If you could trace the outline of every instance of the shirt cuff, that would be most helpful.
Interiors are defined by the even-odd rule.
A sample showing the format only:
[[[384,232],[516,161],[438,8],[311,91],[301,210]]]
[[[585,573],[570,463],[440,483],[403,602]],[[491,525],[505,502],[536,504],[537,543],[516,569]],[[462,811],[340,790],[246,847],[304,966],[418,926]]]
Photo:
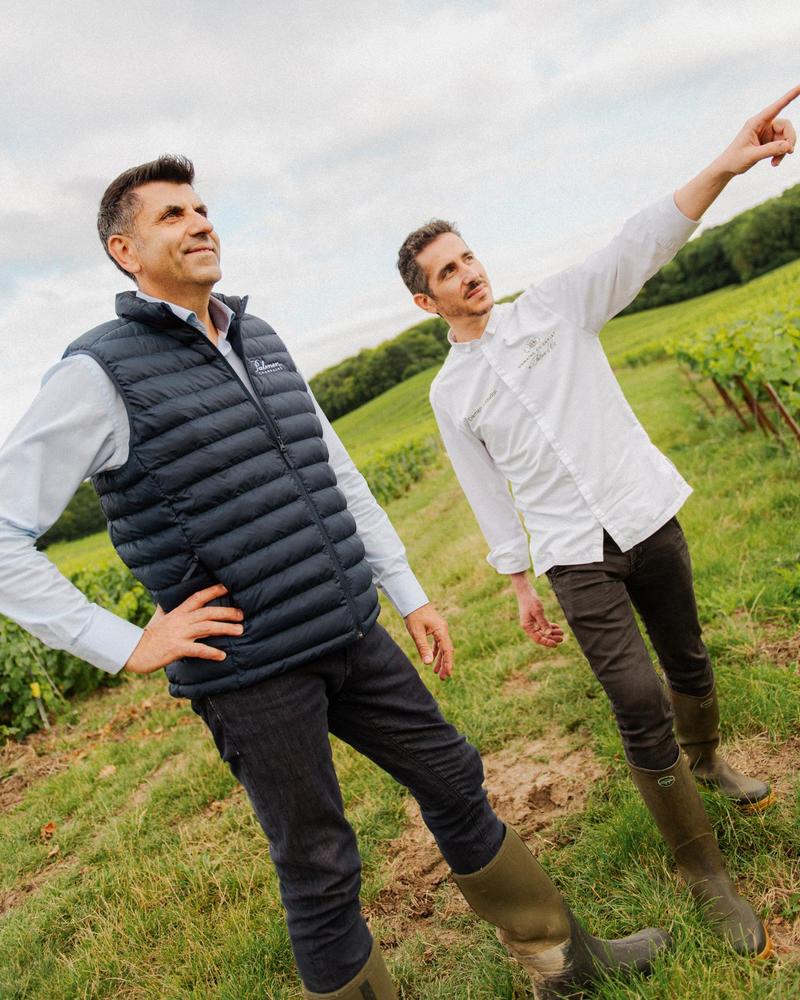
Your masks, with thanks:
[[[499,573],[505,575],[527,571],[531,565],[530,551],[526,539],[523,545],[513,543],[494,547],[486,557],[487,562]]]
[[[669,194],[659,201],[653,206],[655,217],[655,238],[660,245],[675,253],[685,244],[700,224],[701,220],[691,220],[676,206],[673,194]]]
[[[403,618],[429,602],[428,597],[411,569],[409,568],[381,580],[379,585],[399,613]]]
[[[94,604],[92,616],[88,625],[68,649],[71,654],[110,674],[116,674],[120,672],[143,635],[143,629]]]

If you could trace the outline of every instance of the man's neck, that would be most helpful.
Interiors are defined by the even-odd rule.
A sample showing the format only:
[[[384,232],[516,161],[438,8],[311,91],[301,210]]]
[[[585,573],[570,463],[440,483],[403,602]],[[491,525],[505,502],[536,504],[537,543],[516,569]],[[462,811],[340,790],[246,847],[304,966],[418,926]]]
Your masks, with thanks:
[[[174,289],[157,288],[143,284],[139,286],[142,292],[153,297],[182,307],[194,313],[205,329],[207,335],[213,344],[217,345],[218,337],[217,331],[210,314],[209,303],[211,292],[211,287],[186,288]]]
[[[465,342],[479,339],[483,334],[489,321],[490,310],[484,314],[473,316],[465,316],[453,318],[444,317],[449,322],[453,340],[457,342]]]

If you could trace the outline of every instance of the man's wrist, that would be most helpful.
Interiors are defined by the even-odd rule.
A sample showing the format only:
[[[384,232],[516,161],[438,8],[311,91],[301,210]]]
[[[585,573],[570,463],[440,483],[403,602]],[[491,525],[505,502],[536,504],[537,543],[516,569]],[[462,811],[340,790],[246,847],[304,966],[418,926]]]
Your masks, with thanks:
[[[676,207],[690,220],[700,220],[706,211],[730,181],[737,174],[730,167],[723,153],[704,169],[694,178],[673,194]]]
[[[527,571],[520,572],[509,574],[511,581],[517,597],[536,596],[536,592],[531,582]]]
[[[736,175],[736,171],[732,169],[726,158],[725,153],[723,153],[714,160],[704,171],[707,175],[710,183],[720,186],[720,190]]]

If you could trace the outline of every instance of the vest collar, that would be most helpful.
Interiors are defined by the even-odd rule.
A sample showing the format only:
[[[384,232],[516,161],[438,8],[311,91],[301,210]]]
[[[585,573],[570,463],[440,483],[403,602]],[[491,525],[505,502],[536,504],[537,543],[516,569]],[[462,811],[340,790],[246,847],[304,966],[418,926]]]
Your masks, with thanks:
[[[138,322],[155,329],[167,332],[178,339],[189,342],[196,339],[198,332],[195,328],[177,317],[165,302],[152,303],[140,298],[132,290],[117,294],[115,301],[116,313],[120,318]],[[229,307],[234,314],[229,335],[237,335],[240,322],[245,312],[248,297],[224,296],[217,292],[213,296]]]

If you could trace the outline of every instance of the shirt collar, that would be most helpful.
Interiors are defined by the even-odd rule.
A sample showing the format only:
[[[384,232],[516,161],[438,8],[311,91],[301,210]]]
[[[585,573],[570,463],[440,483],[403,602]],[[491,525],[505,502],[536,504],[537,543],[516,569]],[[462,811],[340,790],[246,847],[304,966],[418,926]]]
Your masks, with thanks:
[[[451,348],[459,352],[465,353],[478,349],[482,341],[487,341],[491,339],[495,332],[499,321],[499,314],[496,304],[490,312],[486,326],[481,337],[469,341],[461,342],[455,341],[453,337],[452,329],[448,329],[447,338]]]
[[[209,301],[209,312],[220,340],[226,340],[231,321],[235,314],[227,305],[212,295]],[[142,300],[154,303],[162,302],[180,319],[196,328],[205,335],[207,332],[204,326],[200,321],[195,312],[179,305],[149,295],[137,289],[136,296]]]

